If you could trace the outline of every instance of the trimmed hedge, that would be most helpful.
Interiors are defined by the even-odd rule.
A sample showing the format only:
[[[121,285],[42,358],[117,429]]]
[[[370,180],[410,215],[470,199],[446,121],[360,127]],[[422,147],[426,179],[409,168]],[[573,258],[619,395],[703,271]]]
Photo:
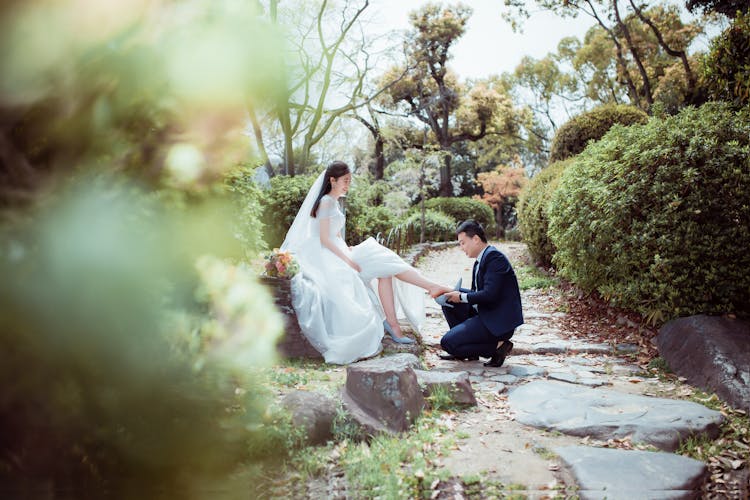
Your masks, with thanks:
[[[484,227],[487,234],[494,234],[495,226],[495,220],[494,213],[491,207],[484,202],[470,198],[462,197],[455,198],[445,197],[439,197],[430,199],[425,201],[425,208],[439,211],[453,218],[458,223],[468,219],[473,219],[480,223]]]
[[[552,258],[555,252],[555,247],[548,237],[549,206],[551,198],[559,183],[559,179],[567,166],[571,164],[571,159],[565,161],[557,162],[544,169],[531,179],[519,197],[518,210],[519,225],[523,239],[526,243],[530,253],[536,262],[548,268],[552,263]]]
[[[645,124],[648,120],[648,115],[636,107],[628,105],[603,105],[581,114],[573,118],[561,126],[557,131],[552,141],[550,155],[550,164],[563,160],[581,153],[586,147],[589,142],[599,140],[615,124],[627,125],[638,124]]]
[[[354,227],[357,234],[362,236],[362,240],[370,236],[375,237],[380,233],[382,237],[386,237],[389,231],[398,224],[399,220],[394,214],[393,211],[383,206],[369,207],[360,214],[354,222]]]
[[[616,305],[641,312],[651,323],[659,323],[678,316],[732,312],[744,315],[750,313],[750,145],[750,111],[733,112],[728,104],[710,103],[700,108],[687,108],[675,116],[660,119],[652,118],[647,125],[627,127],[616,126],[600,141],[588,147],[563,173],[549,209],[549,236],[557,250],[553,259],[562,274],[585,290],[596,290]]]
[[[425,240],[434,242],[454,240],[456,236],[455,232],[457,225],[457,221],[452,217],[436,210],[428,209],[425,212]],[[421,212],[415,209],[402,223],[403,227],[411,227],[418,240],[421,228]]]

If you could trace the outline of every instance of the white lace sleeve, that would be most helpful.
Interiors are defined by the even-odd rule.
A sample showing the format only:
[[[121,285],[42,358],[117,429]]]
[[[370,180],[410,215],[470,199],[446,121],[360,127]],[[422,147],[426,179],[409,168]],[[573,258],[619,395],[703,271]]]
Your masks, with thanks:
[[[328,196],[324,196],[321,200],[317,212],[317,219],[328,218],[333,217],[337,212],[337,204],[334,199]]]

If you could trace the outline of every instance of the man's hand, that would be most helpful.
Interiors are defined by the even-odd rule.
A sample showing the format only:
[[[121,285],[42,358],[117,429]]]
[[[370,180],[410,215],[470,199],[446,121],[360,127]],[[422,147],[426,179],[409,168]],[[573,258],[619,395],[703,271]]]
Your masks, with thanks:
[[[462,292],[456,291],[452,291],[445,294],[444,294],[447,298],[448,303],[449,302],[456,303],[460,303],[460,293]]]

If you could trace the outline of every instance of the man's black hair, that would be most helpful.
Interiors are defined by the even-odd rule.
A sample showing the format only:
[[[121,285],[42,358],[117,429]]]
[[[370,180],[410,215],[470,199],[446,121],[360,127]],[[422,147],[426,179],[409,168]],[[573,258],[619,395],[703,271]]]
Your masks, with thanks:
[[[484,229],[481,224],[472,219],[463,221],[459,224],[456,230],[457,237],[461,232],[465,233],[468,238],[473,238],[476,234],[485,243],[487,243],[487,240]]]

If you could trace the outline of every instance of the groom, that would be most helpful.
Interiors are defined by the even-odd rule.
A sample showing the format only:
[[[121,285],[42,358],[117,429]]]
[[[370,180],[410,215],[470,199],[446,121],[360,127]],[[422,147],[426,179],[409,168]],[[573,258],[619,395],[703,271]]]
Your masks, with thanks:
[[[493,246],[488,244],[484,230],[481,225],[473,220],[466,220],[459,225],[456,232],[459,245],[467,256],[475,259],[471,290],[462,289],[446,293],[443,313],[451,329],[441,338],[441,345],[448,354],[439,356],[443,359],[467,359],[476,360],[480,356],[491,358],[484,366],[500,367],[514,344],[510,340],[516,327],[523,324],[523,318],[520,294],[516,276],[506,256]]]

